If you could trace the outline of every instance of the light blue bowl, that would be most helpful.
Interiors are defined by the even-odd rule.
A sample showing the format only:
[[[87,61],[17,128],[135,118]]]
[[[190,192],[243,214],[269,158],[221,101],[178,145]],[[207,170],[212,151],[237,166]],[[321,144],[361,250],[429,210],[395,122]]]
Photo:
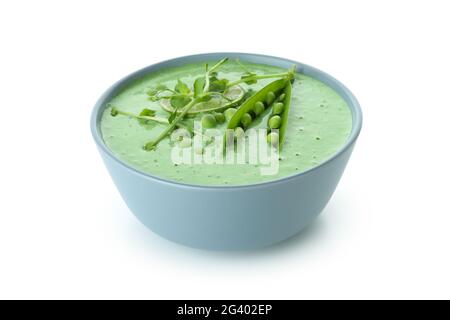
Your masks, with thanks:
[[[313,221],[323,209],[331,197],[342,175],[360,131],[362,123],[362,115],[358,102],[352,94],[344,85],[324,72],[298,62],[276,57],[255,54],[235,53],[209,53],[182,57],[155,64],[133,73],[115,84],[100,97],[92,113],[91,122],[92,134],[107,168],[125,202],[138,219],[151,230],[168,239],[192,247],[215,250],[244,250],[264,247],[284,240],[296,234]],[[338,152],[326,161],[307,171],[274,181],[242,186],[197,186],[170,181],[138,171],[115,157],[103,141],[100,126],[101,117],[107,102],[131,82],[147,74],[161,69],[208,60],[218,60],[225,57],[236,58],[245,61],[288,68],[296,64],[300,73],[310,76],[323,82],[338,92],[348,104],[352,113],[353,124],[351,133],[347,141]]]

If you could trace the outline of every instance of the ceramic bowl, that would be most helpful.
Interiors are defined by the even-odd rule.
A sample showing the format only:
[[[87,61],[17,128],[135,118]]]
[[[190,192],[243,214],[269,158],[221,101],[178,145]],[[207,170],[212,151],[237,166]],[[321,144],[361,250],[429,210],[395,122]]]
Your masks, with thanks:
[[[341,83],[329,75],[317,69],[295,61],[271,56],[241,53],[210,53],[181,57],[154,64],[131,74],[119,81],[106,91],[97,102],[92,113],[91,122],[92,134],[105,164],[123,199],[131,211],[143,224],[156,233],[170,240],[181,244],[198,248],[217,250],[247,250],[271,245],[284,240],[297,234],[317,217],[329,201],[344,171],[360,131],[362,123],[362,115],[358,102],[350,91]],[[165,68],[180,66],[184,64],[223,59],[224,57],[237,58],[244,61],[281,67],[287,69],[296,63],[298,72],[319,80],[335,90],[347,103],[351,110],[353,123],[351,132],[345,144],[331,157],[322,163],[306,171],[281,179],[257,184],[234,186],[203,186],[172,182],[137,170],[117,158],[104,143],[100,128],[100,121],[107,102],[131,82],[145,75]]]

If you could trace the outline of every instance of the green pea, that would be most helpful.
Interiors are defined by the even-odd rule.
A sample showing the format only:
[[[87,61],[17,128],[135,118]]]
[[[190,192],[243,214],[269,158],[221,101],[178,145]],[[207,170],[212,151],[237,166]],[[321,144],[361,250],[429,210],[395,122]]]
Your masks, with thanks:
[[[279,143],[279,134],[276,132],[272,132],[267,135],[267,139],[268,143],[269,143],[273,146],[277,146]]]
[[[257,102],[256,102],[253,108],[253,112],[254,112],[256,116],[260,115],[265,109],[263,102],[259,101]]]
[[[248,113],[246,113],[242,115],[241,119],[241,123],[244,128],[246,128],[251,124],[252,120],[252,118],[250,114]]]
[[[245,131],[240,127],[236,127],[234,131],[234,135],[236,139],[240,139],[240,138],[244,137],[245,133]]]
[[[218,123],[220,124],[225,122],[226,119],[225,118],[224,114],[219,112],[216,112],[213,114],[217,122]]]
[[[283,102],[286,96],[286,95],[287,94],[283,93],[278,97],[278,101]]]
[[[280,102],[278,102],[274,104],[273,109],[273,114],[276,115],[280,114],[282,113],[284,108],[284,104]]]
[[[269,91],[266,96],[265,99],[266,105],[268,106],[272,104],[276,97],[274,92],[270,91]]]
[[[268,124],[271,129],[278,129],[280,127],[281,123],[281,117],[278,115],[274,115],[269,119]]]
[[[206,128],[214,128],[216,125],[217,124],[216,119],[212,114],[206,114],[202,117],[201,122],[203,127]]]
[[[236,108],[228,108],[228,109],[224,111],[224,115],[227,121],[229,121],[233,116],[237,110]]]

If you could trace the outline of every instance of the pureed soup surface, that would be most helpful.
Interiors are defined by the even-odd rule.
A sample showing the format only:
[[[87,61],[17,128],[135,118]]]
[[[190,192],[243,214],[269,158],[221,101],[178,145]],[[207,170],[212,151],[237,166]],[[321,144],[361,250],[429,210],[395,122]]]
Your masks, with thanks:
[[[131,84],[119,93],[110,101],[101,119],[101,130],[105,143],[118,158],[140,171],[165,179],[189,184],[222,186],[252,184],[278,179],[296,174],[316,166],[336,153],[346,141],[352,128],[352,116],[346,102],[332,89],[321,82],[310,77],[297,73],[292,88],[292,94],[284,145],[279,156],[279,171],[273,175],[261,175],[261,168],[269,165],[249,163],[237,164],[177,164],[172,161],[171,152],[174,145],[169,136],[163,139],[154,150],[149,151],[142,149],[145,144],[159,136],[167,125],[150,121],[145,124],[130,116],[119,115],[111,116],[111,106],[126,112],[139,114],[144,107],[157,111],[155,116],[168,119],[170,113],[161,108],[160,101],[151,101],[147,93],[150,89],[162,84],[173,89],[179,78],[191,88],[195,79],[205,74],[205,63],[198,63],[164,70],[149,74]],[[223,77],[232,81],[240,78],[243,73],[242,66],[230,60],[218,70],[219,78]],[[249,70],[258,74],[273,74],[287,71],[278,67],[240,62]],[[245,90],[251,88],[256,91],[277,79],[263,79],[252,85],[240,84]],[[269,113],[257,124],[256,128],[266,128]],[[225,131],[228,121],[215,127]],[[199,113],[193,120],[200,120],[203,114]]]

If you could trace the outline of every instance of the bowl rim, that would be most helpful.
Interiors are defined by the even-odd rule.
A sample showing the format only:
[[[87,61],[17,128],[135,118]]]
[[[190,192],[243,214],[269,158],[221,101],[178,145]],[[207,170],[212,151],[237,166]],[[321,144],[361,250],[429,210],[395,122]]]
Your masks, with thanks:
[[[101,149],[105,155],[132,173],[152,181],[165,184],[174,187],[205,190],[217,190],[250,189],[272,186],[292,180],[311,173],[317,170],[331,162],[338,157],[353,145],[360,133],[362,126],[362,113],[360,105],[356,98],[348,88],[334,77],[318,69],[303,63],[292,60],[269,55],[249,53],[233,52],[213,52],[211,53],[204,53],[182,56],[158,62],[133,72],[124,77],[115,83],[104,92],[97,101],[91,113],[90,127],[93,138],[96,143],[97,147]],[[352,129],[345,143],[331,156],[319,164],[304,171],[284,177],[257,183],[237,185],[204,185],[184,183],[162,178],[139,170],[131,166],[114,155],[114,154],[106,145],[102,137],[100,126],[101,117],[108,101],[112,97],[119,91],[134,81],[149,73],[172,66],[186,64],[204,60],[218,60],[225,57],[238,58],[246,61],[271,65],[268,61],[277,61],[281,63],[296,64],[297,68],[296,72],[309,76],[322,82],[337,92],[346,102],[352,114]],[[256,60],[261,62],[253,62]]]

